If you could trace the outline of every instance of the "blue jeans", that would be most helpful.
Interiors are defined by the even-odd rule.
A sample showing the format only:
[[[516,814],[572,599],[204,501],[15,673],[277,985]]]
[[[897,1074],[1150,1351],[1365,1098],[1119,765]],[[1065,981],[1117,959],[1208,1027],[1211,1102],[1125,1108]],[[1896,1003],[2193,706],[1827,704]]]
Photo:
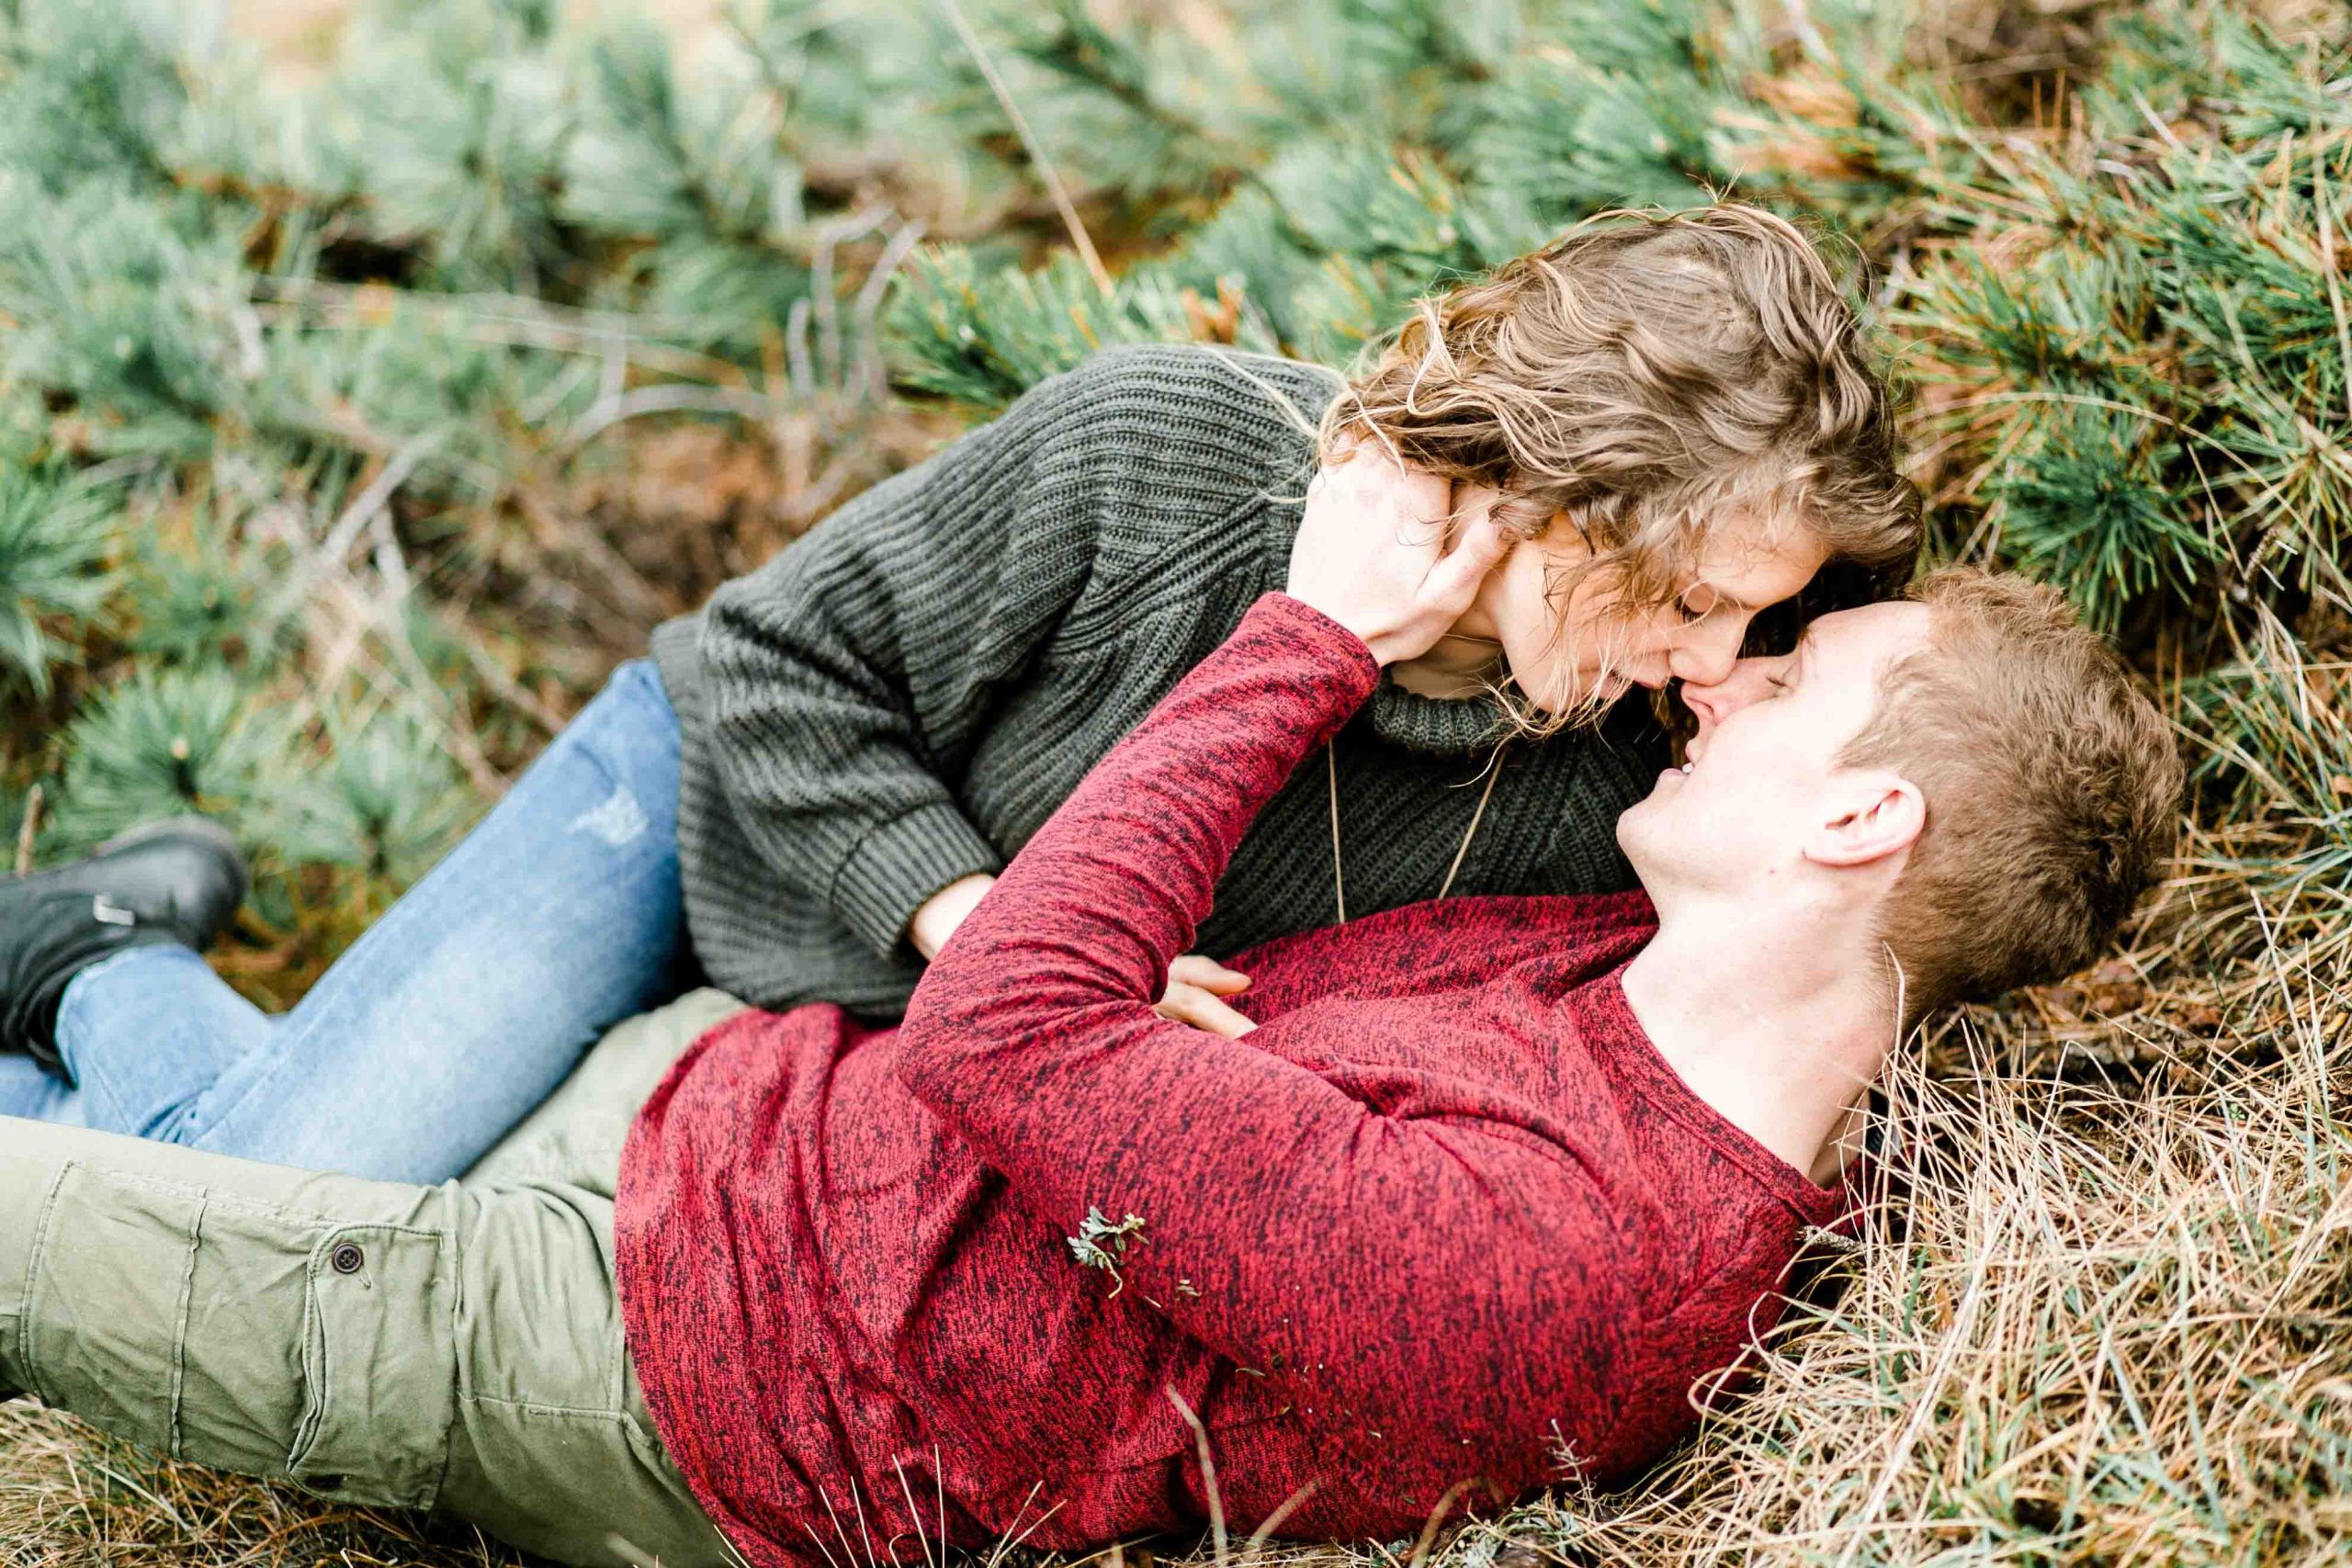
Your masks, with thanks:
[[[130,949],[77,975],[62,999],[56,1034],[72,1086],[46,1076],[28,1057],[0,1057],[0,1113],[63,1122],[253,1159],[403,1182],[430,1183],[458,1175],[560,1083],[588,1046],[614,1023],[676,997],[698,979],[685,933],[677,852],[679,724],[650,660],[626,663],[478,826],[339,958],[289,1012],[273,1018],[239,996],[194,953],[172,945]]]

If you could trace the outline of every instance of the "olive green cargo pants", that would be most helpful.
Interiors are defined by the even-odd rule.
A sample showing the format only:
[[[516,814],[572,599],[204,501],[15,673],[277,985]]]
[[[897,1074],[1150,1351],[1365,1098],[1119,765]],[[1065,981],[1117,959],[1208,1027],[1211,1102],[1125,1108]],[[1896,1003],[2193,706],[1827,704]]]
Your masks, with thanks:
[[[21,1390],[142,1446],[203,1464],[280,1479],[339,1502],[435,1509],[550,1559],[583,1564],[724,1564],[733,1557],[662,1450],[626,1351],[613,1269],[613,1198],[623,1140],[637,1109],[685,1045],[742,1004],[708,989],[615,1028],[565,1086],[461,1181],[426,1189],[272,1167],[73,1128],[0,1118],[0,1392]]]

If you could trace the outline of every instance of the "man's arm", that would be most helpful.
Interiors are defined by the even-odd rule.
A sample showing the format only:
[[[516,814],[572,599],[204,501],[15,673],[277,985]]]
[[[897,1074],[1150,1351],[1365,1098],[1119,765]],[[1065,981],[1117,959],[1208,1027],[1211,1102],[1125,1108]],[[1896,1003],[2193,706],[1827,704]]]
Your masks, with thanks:
[[[1606,1248],[1562,1248],[1559,1236],[1581,1216],[1605,1229],[1593,1185],[1572,1159],[1507,1125],[1508,1107],[1483,1105],[1474,1086],[1432,1103],[1404,1103],[1284,1032],[1285,1055],[1260,1047],[1286,1023],[1230,1042],[1156,1017],[1150,1009],[1170,959],[1186,949],[1235,845],[1297,763],[1327,740],[1371,692],[1379,666],[1360,638],[1295,599],[1272,594],[1102,762],[1019,856],[934,963],[906,1015],[901,1073],[910,1088],[1007,1177],[1021,1201],[1075,1235],[1091,1210],[1131,1231],[1098,1243],[1125,1280],[1187,1332],[1277,1383],[1322,1428],[1373,1446],[1408,1413],[1441,1414],[1461,1436],[1464,1467],[1525,1484],[1545,1421],[1578,1422],[1566,1399],[1597,1397],[1608,1329]],[[1324,1014],[1298,1028],[1351,1028],[1346,1014]]]

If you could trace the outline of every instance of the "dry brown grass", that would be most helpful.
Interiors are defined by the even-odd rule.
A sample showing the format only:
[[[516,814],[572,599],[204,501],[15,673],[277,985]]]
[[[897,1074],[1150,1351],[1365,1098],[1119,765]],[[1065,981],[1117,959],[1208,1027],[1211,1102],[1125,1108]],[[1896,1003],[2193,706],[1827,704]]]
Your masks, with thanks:
[[[324,1509],[299,1494],[164,1461],[94,1434],[65,1416],[19,1404],[0,1408],[0,1562],[11,1568],[63,1568],[67,1565],[204,1564],[209,1568],[255,1568],[261,1564],[338,1562],[359,1568],[381,1564],[430,1562],[436,1568],[476,1568],[515,1561],[465,1531],[429,1529],[413,1519]]]
[[[2352,1560],[2352,1135],[2337,1109],[2352,1080],[2352,1000],[2342,927],[2323,900],[2267,908],[2253,892],[2218,906],[2210,868],[2188,860],[2128,964],[2008,1009],[1960,1018],[1889,1074],[1883,1125],[1893,1190],[1861,1251],[1829,1262],[1758,1357],[1753,1388],[1639,1486],[1611,1497],[1567,1495],[1441,1533],[1433,1568],[1490,1568],[1494,1562],[1785,1562],[2290,1563]],[[14,1568],[154,1563],[414,1562],[462,1568],[512,1558],[467,1534],[421,1533],[413,1521],[322,1509],[296,1495],[154,1460],[83,1433],[64,1418],[18,1408],[0,1418],[0,1561]],[[1275,1547],[1261,1555],[1294,1568],[1394,1565],[1410,1553],[1396,1547]],[[1206,1543],[1161,1542],[1161,1551],[1206,1564]]]

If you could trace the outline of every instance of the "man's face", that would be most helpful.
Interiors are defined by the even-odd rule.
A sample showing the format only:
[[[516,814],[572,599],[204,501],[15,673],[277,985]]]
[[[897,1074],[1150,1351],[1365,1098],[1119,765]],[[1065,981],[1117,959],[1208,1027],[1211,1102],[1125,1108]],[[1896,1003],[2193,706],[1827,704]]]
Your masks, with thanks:
[[[1662,773],[1650,795],[1620,816],[1618,839],[1655,899],[1687,888],[1737,892],[1795,871],[1820,853],[1825,839],[1881,792],[1864,774],[1838,767],[1837,758],[1876,713],[1880,677],[1889,663],[1927,646],[1930,612],[1917,604],[1889,603],[1838,613],[1814,622],[1792,656],[1740,660],[1723,681],[1711,685],[1683,684],[1682,695],[1700,723],[1683,770]]]

